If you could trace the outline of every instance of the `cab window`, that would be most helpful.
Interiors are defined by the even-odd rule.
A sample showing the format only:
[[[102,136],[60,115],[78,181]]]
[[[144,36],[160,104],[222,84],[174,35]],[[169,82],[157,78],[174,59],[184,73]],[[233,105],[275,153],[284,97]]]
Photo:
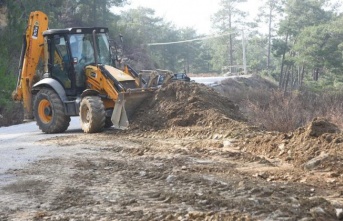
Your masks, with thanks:
[[[71,81],[69,78],[69,76],[68,72],[70,71],[71,63],[71,59],[68,53],[66,42],[65,38],[62,36],[57,36],[59,35],[55,36],[54,35],[51,53],[52,61],[53,61],[51,73],[52,77],[56,79],[66,88],[71,88]]]

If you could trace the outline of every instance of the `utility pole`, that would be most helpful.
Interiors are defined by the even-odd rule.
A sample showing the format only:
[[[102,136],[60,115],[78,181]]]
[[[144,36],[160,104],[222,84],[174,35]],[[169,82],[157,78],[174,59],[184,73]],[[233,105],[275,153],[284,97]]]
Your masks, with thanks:
[[[242,44],[243,58],[243,62],[244,74],[247,74],[247,70],[246,59],[246,53],[245,40],[244,29],[242,29]]]

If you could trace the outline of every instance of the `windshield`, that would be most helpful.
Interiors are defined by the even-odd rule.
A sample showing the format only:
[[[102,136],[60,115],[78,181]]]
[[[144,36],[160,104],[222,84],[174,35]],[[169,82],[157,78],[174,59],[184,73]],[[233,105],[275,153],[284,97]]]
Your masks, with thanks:
[[[69,36],[70,46],[72,56],[75,63],[82,64],[89,64],[95,62],[93,36],[92,34],[74,34]],[[98,64],[111,65],[111,60],[110,49],[107,36],[105,33],[97,33],[96,36],[96,45],[98,53]]]

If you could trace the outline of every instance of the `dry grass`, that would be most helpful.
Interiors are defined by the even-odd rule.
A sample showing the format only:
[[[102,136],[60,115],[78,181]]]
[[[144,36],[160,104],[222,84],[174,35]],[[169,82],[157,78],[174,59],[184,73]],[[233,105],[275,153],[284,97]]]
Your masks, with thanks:
[[[233,93],[229,94],[229,97],[236,101],[239,105],[242,111],[253,124],[258,125],[267,130],[273,131],[288,132],[304,126],[306,125],[316,117],[323,117],[328,119],[341,128],[343,128],[343,102],[343,92],[323,92],[319,93],[299,92],[293,92],[285,95],[283,92],[276,90],[251,89],[242,93]]]

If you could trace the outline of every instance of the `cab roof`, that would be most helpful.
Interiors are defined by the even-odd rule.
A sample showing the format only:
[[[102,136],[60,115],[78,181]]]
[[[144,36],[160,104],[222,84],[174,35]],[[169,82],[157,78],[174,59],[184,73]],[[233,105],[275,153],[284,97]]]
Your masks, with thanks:
[[[104,27],[86,27],[88,28],[82,27],[71,27],[73,28],[59,29],[50,29],[43,32],[43,36],[49,35],[64,34],[91,34],[95,29],[96,33],[108,33],[108,28]]]

